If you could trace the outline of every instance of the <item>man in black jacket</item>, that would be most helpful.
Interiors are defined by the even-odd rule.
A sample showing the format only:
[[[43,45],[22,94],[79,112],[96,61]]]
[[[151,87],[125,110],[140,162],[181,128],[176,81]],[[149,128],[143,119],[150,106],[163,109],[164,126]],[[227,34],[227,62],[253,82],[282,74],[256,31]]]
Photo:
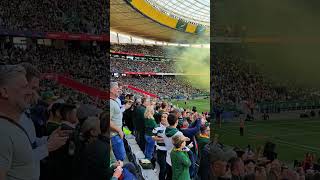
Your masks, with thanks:
[[[142,98],[142,105],[139,106],[135,109],[134,114],[133,124],[135,128],[136,132],[136,140],[140,148],[140,149],[144,150],[145,148],[145,141],[144,134],[145,129],[144,122],[144,114],[147,106],[149,105],[150,101],[150,100],[146,98]]]
[[[74,157],[76,149],[76,144],[75,144],[78,132],[79,127],[77,126],[78,122],[78,119],[76,115],[77,113],[77,109],[75,105],[73,105],[65,104],[61,110],[62,122],[60,126],[61,130],[65,130],[70,132],[69,137],[65,145],[64,145],[58,149],[49,153],[48,162],[48,179],[50,180],[54,180],[58,179],[63,180],[68,180],[72,179],[73,169],[72,170]]]
[[[87,119],[84,123],[82,128],[82,132],[87,143],[85,147],[80,156],[80,163],[79,176],[74,179],[87,180],[103,180],[110,179],[110,177],[114,177],[111,179],[118,179],[113,170],[110,166],[110,141],[109,122],[108,124],[109,118],[109,114],[105,112],[101,114],[99,124],[100,122],[100,130],[94,121]],[[125,165],[120,161],[118,161],[121,170],[123,168],[122,175],[123,177],[128,178],[133,180],[137,179],[135,173],[135,167],[130,163]],[[102,133],[96,138],[97,132]]]
[[[100,127],[101,134],[95,140],[91,142],[87,142],[86,146],[80,156],[80,163],[79,178],[82,180],[88,180],[93,179],[100,180],[107,179],[112,177],[112,173],[109,168],[110,154],[110,133],[107,127],[108,118],[100,119]],[[86,124],[90,124],[87,119],[84,123],[82,129],[82,133],[87,135],[85,139],[87,139],[94,136],[96,134],[92,131],[97,131],[99,127],[93,128],[88,132],[85,128]]]

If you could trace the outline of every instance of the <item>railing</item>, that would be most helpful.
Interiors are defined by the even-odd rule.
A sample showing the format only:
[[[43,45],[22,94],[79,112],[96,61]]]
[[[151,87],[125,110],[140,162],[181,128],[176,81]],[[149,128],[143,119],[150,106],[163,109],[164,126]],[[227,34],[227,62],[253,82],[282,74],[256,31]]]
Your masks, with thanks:
[[[260,112],[269,112],[273,113],[287,111],[306,110],[308,110],[320,108],[320,100],[311,100],[309,101],[299,101],[281,102],[267,102],[259,103],[257,107],[257,110]]]
[[[255,106],[255,110],[261,113],[265,112],[272,113],[276,113],[290,111],[304,110],[319,109],[320,107],[320,100],[310,100],[308,101],[288,101],[270,102],[266,102],[258,103],[256,107]],[[228,112],[239,113],[240,110],[239,110],[238,106],[234,105],[231,105],[225,104],[220,106],[221,107],[219,108],[223,110],[223,112]]]

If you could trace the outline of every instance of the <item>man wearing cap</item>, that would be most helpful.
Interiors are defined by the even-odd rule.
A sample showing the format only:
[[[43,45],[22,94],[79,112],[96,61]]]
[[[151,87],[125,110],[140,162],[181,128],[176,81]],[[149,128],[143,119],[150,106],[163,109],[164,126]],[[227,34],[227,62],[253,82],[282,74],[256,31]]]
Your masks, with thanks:
[[[117,101],[118,96],[119,98],[120,93],[120,89],[117,82],[111,82],[110,85],[110,120],[111,138],[112,148],[115,156],[117,160],[119,160],[123,161],[126,157],[126,153],[123,140],[124,136],[124,134],[122,130],[122,126],[123,124],[122,119],[123,115],[120,106],[121,106]]]

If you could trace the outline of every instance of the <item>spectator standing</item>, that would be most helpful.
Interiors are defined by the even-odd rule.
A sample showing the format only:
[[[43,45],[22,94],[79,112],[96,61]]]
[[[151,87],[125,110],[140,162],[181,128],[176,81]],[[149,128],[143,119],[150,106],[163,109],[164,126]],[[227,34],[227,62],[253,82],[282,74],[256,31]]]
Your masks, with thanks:
[[[164,112],[163,112],[161,116],[161,120],[159,126],[154,129],[153,132],[153,139],[156,141],[157,161],[160,167],[159,180],[165,180],[166,172],[166,158],[167,150],[164,141],[165,134],[165,130],[168,125],[168,113]]]
[[[186,147],[186,141],[190,139],[182,135],[177,135],[172,138],[174,148],[171,152],[172,170],[173,174],[172,179],[175,180],[190,180],[190,177],[189,168],[191,165],[191,161],[189,158],[188,154],[185,149]]]
[[[146,98],[142,98],[141,102],[142,104],[136,108],[136,109],[134,113],[134,120],[133,118],[134,125],[136,132],[136,139],[138,144],[141,150],[145,148],[145,136],[144,138],[145,133],[145,129],[144,116],[146,109],[146,107],[150,105],[150,100]]]
[[[62,121],[60,126],[58,130],[60,129],[68,132],[68,139],[65,145],[64,145],[58,149],[49,153],[48,170],[49,178],[53,180],[56,179],[66,180],[70,180],[72,178],[74,169],[72,167],[75,165],[73,164],[76,150],[76,144],[75,144],[78,133],[77,132],[78,126],[77,128],[78,120],[76,115],[77,113],[77,109],[75,105],[73,105],[65,104],[61,110]]]
[[[123,115],[120,106],[122,105],[118,104],[118,103],[116,99],[118,98],[120,94],[120,90],[117,82],[111,82],[110,85],[110,115],[111,119],[110,120],[111,138],[112,148],[114,153],[117,160],[119,160],[123,161],[126,157],[126,153],[123,140],[124,136],[124,134],[122,130],[122,126],[123,124],[122,119]]]
[[[48,137],[46,136],[40,137],[40,138],[36,136],[36,131],[35,124],[37,124],[38,130],[44,133],[38,133],[44,135],[45,121],[41,125],[31,119],[30,108],[21,114],[20,120],[20,124],[26,131],[32,143],[33,155],[34,163],[34,170],[38,180],[40,177],[40,161],[48,156],[48,152],[56,150],[66,143],[67,137],[61,137],[58,135],[59,131],[55,131],[55,132],[47,142]],[[39,97],[37,92],[39,88],[40,75],[39,71],[30,64],[25,63],[21,65],[26,69],[26,78],[28,82],[29,87],[32,91],[32,96],[28,99],[29,107],[34,106],[38,101],[38,97]]]
[[[167,172],[166,180],[171,180],[172,178],[172,169],[171,156],[171,152],[174,147],[172,140],[173,137],[178,135],[182,135],[184,134],[177,129],[178,122],[178,118],[175,113],[170,113],[168,116],[168,122],[169,126],[168,126],[165,131],[164,142],[166,147],[167,153],[166,158],[167,168],[166,166]]]
[[[21,113],[23,113],[28,106],[28,99],[32,97],[32,92],[28,85],[25,69],[23,67],[15,65],[0,65],[0,135],[1,139],[0,144],[0,179],[13,180],[17,179],[26,180],[38,180],[34,170],[34,163],[32,149],[32,143],[26,131],[19,123]]]
[[[207,124],[203,124],[205,125],[202,125],[200,129],[200,133],[198,137],[197,138],[198,145],[200,157],[201,159],[201,153],[203,150],[206,144],[208,144],[210,141],[210,128]]]
[[[145,141],[146,141],[145,145],[145,149],[144,153],[147,159],[151,160],[152,159],[154,150],[155,142],[152,137],[153,133],[152,132],[154,128],[156,128],[157,125],[155,120],[154,117],[154,107],[151,105],[149,105],[146,109],[144,116],[145,118],[145,122],[144,120],[145,126]]]

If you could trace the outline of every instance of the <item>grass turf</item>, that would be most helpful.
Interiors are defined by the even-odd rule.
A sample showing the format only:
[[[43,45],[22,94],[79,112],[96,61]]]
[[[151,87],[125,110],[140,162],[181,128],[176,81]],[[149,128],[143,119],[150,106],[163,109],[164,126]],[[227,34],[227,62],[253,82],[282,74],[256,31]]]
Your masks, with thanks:
[[[179,100],[181,101],[177,100],[171,102],[175,105],[178,105],[178,107],[182,107],[186,109],[190,109],[191,110],[193,106],[197,107],[197,112],[201,113],[202,112],[209,112],[210,108],[210,100],[209,98],[207,99],[196,99],[187,101],[187,103],[185,106],[185,100]]]
[[[320,158],[320,118],[312,119],[296,119],[280,120],[255,121],[251,122],[245,122],[245,132],[243,137],[239,136],[240,132],[239,127],[239,122],[222,123],[222,127],[220,128],[213,124],[213,128],[214,134],[218,134],[220,142],[224,144],[232,146],[236,146],[244,148],[249,144],[254,148],[261,145],[264,145],[266,141],[270,141],[276,144],[276,151],[278,154],[278,159],[279,159],[288,163],[292,163],[294,159],[303,160],[305,153],[307,152],[316,153],[316,158]]]

